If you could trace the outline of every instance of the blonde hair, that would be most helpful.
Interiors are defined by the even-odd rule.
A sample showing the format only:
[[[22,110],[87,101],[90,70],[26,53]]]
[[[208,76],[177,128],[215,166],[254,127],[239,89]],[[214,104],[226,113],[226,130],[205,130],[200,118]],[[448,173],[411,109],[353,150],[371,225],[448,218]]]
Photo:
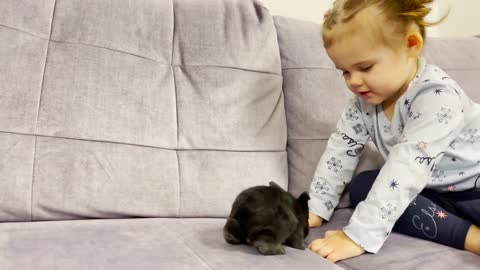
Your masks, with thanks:
[[[337,0],[332,8],[325,18],[323,25],[322,37],[326,48],[330,47],[334,40],[343,36],[347,36],[356,30],[354,24],[346,31],[336,31],[340,25],[344,25],[350,21],[361,11],[371,7],[376,7],[382,20],[375,19],[376,23],[371,23],[367,26],[373,29],[368,29],[370,33],[381,39],[386,45],[390,45],[394,47],[399,39],[404,37],[412,23],[418,26],[421,35],[425,40],[426,28],[437,24],[444,20],[448,14],[448,11],[442,18],[435,22],[428,22],[424,19],[432,9],[426,6],[435,0]]]

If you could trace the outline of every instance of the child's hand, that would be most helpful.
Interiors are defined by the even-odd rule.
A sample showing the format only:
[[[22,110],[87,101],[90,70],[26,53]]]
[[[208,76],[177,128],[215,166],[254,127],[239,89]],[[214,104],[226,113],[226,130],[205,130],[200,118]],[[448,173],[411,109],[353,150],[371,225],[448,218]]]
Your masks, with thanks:
[[[315,214],[311,212],[309,212],[309,214],[308,223],[310,228],[319,227],[322,225],[323,219]]]
[[[359,256],[366,251],[354,242],[341,230],[336,231],[327,231],[325,234],[325,238],[317,239],[311,242],[308,248],[321,256],[334,263],[340,260],[347,259],[353,257]]]

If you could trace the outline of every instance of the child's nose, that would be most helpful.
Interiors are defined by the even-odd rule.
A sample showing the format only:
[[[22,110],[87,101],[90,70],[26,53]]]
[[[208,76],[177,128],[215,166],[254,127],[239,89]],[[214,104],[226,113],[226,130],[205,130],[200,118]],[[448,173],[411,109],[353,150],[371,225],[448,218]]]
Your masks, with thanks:
[[[349,82],[352,87],[357,87],[362,85],[363,84],[363,80],[360,73],[355,72],[350,75]]]

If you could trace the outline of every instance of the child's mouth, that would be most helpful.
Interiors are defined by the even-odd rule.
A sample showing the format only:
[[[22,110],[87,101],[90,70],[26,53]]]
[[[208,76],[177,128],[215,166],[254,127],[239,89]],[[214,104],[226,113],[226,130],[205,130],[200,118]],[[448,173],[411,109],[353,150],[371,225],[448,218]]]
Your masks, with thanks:
[[[360,92],[359,94],[363,97],[367,96],[371,94],[371,91],[367,91],[365,92]]]

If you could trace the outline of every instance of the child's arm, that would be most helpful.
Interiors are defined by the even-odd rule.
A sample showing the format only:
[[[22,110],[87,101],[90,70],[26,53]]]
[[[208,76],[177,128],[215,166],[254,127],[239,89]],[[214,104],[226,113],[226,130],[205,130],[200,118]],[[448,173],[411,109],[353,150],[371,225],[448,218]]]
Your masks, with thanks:
[[[344,233],[353,241],[367,251],[375,253],[379,250],[390,233],[394,224],[412,201],[424,188],[435,170],[435,166],[441,159],[445,151],[461,131],[464,123],[463,106],[461,94],[454,89],[432,83],[425,87],[412,100],[401,141],[391,149],[388,159],[380,172],[365,201],[358,204],[350,220],[349,225],[344,228]]]
[[[309,212],[309,214],[308,223],[310,228],[319,227],[322,225],[323,221],[323,219],[315,214],[311,212]]]
[[[351,180],[354,171],[358,163],[360,155],[369,136],[363,117],[361,104],[356,97],[352,97],[348,102],[337,124],[336,132],[330,136],[326,149],[319,161],[312,181],[309,194],[311,198],[309,202],[310,212],[325,220],[329,220],[337,204],[346,184]]]

